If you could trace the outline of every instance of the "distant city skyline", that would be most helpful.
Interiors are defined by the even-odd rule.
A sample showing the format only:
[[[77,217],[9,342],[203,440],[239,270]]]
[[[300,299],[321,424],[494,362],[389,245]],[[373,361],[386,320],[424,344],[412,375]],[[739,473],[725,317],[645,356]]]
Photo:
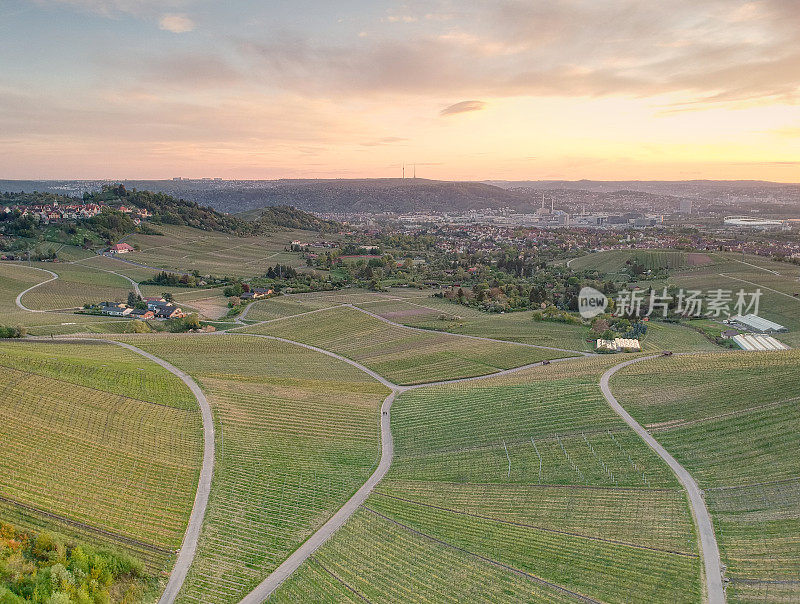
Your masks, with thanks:
[[[408,177],[415,163],[417,177],[447,180],[634,180],[752,179],[800,183],[800,12],[792,0],[718,0],[639,3],[617,0],[459,2],[455,0],[325,2],[306,0],[214,2],[210,0],[6,0],[0,9],[0,71],[0,179],[154,179],[215,177],[234,179],[401,177],[404,162]]]

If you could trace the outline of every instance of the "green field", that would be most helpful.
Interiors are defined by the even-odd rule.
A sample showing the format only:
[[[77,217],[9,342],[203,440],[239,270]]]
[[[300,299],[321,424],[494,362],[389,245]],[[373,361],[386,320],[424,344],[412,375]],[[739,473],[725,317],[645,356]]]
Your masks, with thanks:
[[[667,269],[674,269],[688,266],[688,258],[685,252],[674,250],[611,250],[589,254],[571,261],[570,267],[575,270],[597,271],[604,274],[613,274],[621,272],[626,268],[628,262],[639,262],[646,270]]]
[[[655,360],[630,366],[612,378],[612,388],[622,404],[690,471],[706,494],[706,499],[715,524],[721,552],[731,583],[728,592],[730,601],[753,602],[797,601],[800,596],[800,472],[800,459],[797,454],[797,435],[800,428],[800,353],[793,351],[769,353],[742,352]]]
[[[305,266],[305,261],[301,259],[299,254],[285,251],[294,239],[304,240],[319,238],[318,234],[306,231],[284,230],[258,237],[241,237],[179,226],[159,225],[158,229],[163,235],[147,235],[136,233],[125,239],[128,244],[140,247],[138,251],[127,253],[125,259],[159,269],[184,272],[198,271],[203,275],[238,277],[251,277],[265,274],[267,267],[278,263],[298,267]]]
[[[795,292],[800,294],[800,267],[790,264],[771,261],[757,257],[731,254],[715,254],[716,264],[677,272],[670,276],[668,282],[686,290],[697,290],[706,291],[720,289],[730,291],[735,299],[737,291],[743,290],[748,294],[759,288],[762,292],[759,308],[759,315],[788,327],[790,332],[776,336],[791,346],[800,346],[800,296],[794,297]]]
[[[371,474],[379,458],[378,407],[389,391],[372,378],[348,364],[300,347],[262,338],[241,335],[181,336],[131,337],[132,342],[191,373],[198,380],[212,405],[217,433],[217,457],[212,491],[197,555],[178,601],[183,602],[235,602],[244,596],[333,514]]]
[[[521,346],[512,343],[492,342],[454,336],[447,334],[419,331],[391,325],[352,308],[337,307],[323,312],[298,317],[290,321],[283,321],[248,327],[248,332],[277,336],[309,344],[335,352],[361,363],[395,383],[410,384],[481,375],[547,359],[563,357],[565,353]]]
[[[77,315],[71,312],[46,312],[32,313],[18,308],[15,303],[16,296],[28,288],[51,278],[49,274],[21,264],[0,262],[0,324],[15,326],[27,326],[29,334],[44,335],[82,332],[103,333],[122,329],[128,321],[104,317],[85,315]]]
[[[589,327],[544,321],[533,321],[531,311],[527,311],[501,314],[497,313],[488,313],[440,298],[429,297],[411,299],[382,301],[370,301],[356,305],[398,323],[432,330],[485,337],[522,343],[584,351],[592,350],[590,345],[586,341],[590,336]]]
[[[129,292],[133,290],[132,285],[124,278],[118,275],[105,272],[81,264],[51,263],[33,263],[32,266],[49,270],[57,274],[60,278],[40,286],[24,295],[21,301],[27,307],[34,310],[56,310],[80,308],[87,303],[97,303],[107,301],[125,301]],[[40,273],[48,279],[47,273]]]
[[[647,352],[655,352],[665,350],[677,352],[701,351],[717,351],[721,349],[702,334],[687,326],[667,323],[649,322],[646,334],[642,341],[642,349]]]
[[[139,355],[110,344],[6,342],[0,343],[0,442],[4,443],[0,463],[0,518],[31,528],[63,528],[119,549],[125,549],[144,560],[153,571],[162,571],[180,544],[193,503],[202,455],[200,418],[193,395],[177,377]]]
[[[574,601],[581,596],[608,602],[700,601],[700,567],[690,513],[683,493],[669,469],[606,405],[597,385],[600,373],[617,360],[604,357],[560,363],[476,382],[420,388],[401,395],[393,406],[392,424],[397,455],[389,473],[360,511],[277,591],[274,600],[346,601],[360,597],[373,602],[414,601]]]

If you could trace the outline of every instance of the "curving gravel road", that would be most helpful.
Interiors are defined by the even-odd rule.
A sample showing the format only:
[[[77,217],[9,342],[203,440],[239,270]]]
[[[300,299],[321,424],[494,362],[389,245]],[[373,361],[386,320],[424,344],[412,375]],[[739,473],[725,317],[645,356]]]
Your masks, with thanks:
[[[41,282],[21,292],[16,298],[15,303],[22,310],[36,313],[51,312],[46,310],[36,310],[28,308],[22,304],[21,300],[24,295],[34,289],[59,278],[57,274],[49,270],[36,267],[21,265],[13,265],[16,266],[24,266],[28,268],[45,272],[50,274],[51,278]]]
[[[601,378],[600,386],[604,396],[611,407],[671,468],[687,492],[692,512],[701,540],[701,553],[704,563],[707,595],[709,604],[722,604],[726,601],[723,586],[723,574],[719,550],[711,518],[704,500],[703,493],[689,472],[672,457],[661,444],[622,407],[610,391],[609,379],[618,371],[634,363],[657,358],[658,354],[625,361],[608,369]]]
[[[178,595],[195,555],[209,498],[214,468],[215,444],[215,432],[211,408],[203,392],[195,381],[187,374],[166,361],[154,355],[127,343],[103,339],[56,338],[38,341],[54,342],[73,342],[80,341],[109,343],[127,349],[156,363],[182,380],[191,390],[197,401],[201,412],[204,440],[203,460],[194,503],[182,544],[165,589],[158,604],[172,604]]]

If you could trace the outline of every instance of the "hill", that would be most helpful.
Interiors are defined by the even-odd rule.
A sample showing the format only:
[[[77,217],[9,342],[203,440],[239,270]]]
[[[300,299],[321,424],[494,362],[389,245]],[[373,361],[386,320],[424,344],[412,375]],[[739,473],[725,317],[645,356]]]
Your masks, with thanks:
[[[328,179],[253,181],[204,180],[189,180],[121,181],[127,189],[143,189],[160,192],[194,202],[206,204],[221,212],[238,213],[271,206],[291,206],[310,212],[409,212],[435,209],[443,211],[460,211],[472,209],[509,207],[526,208],[535,200],[530,195],[476,182],[451,182],[420,179]],[[96,190],[106,183],[81,181],[0,181],[0,190],[33,190],[55,192]]]

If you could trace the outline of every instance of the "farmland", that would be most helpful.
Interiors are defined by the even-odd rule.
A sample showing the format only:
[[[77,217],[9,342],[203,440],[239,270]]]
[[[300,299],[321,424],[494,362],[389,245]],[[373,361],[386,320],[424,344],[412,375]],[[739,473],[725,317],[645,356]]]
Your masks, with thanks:
[[[217,458],[210,502],[195,561],[179,598],[180,602],[236,602],[249,591],[331,515],[364,482],[374,468],[379,456],[378,407],[389,391],[366,374],[345,363],[300,347],[250,335],[135,337],[134,344],[190,372],[199,381],[213,408],[217,435]]]
[[[591,270],[606,274],[612,274],[621,272],[629,261],[641,264],[646,270],[665,269],[674,269],[688,266],[687,253],[674,250],[613,250],[590,254],[571,261],[570,267],[576,270]]]
[[[174,550],[180,546],[194,497],[201,456],[202,435],[194,397],[179,379],[162,368],[133,353],[105,343],[78,344],[6,342],[0,344],[0,434],[4,447],[0,462],[0,514],[14,523],[36,529],[43,527],[71,531],[113,547],[127,550],[144,560],[152,572],[164,570]]]
[[[263,236],[243,238],[216,232],[204,231],[187,227],[160,225],[158,229],[161,235],[134,234],[125,241],[140,250],[126,254],[126,260],[169,271],[186,272],[197,270],[203,275],[238,277],[250,277],[264,274],[267,266],[278,264],[298,266],[304,265],[298,254],[284,251],[292,240],[314,238],[318,234],[305,231],[286,230]]]
[[[59,278],[36,288],[23,296],[21,301],[25,306],[34,310],[55,310],[81,308],[86,302],[111,301],[124,301],[133,288],[129,281],[118,275],[100,271],[80,264],[46,263],[32,263],[34,267],[44,268],[57,274]]]
[[[398,397],[391,418],[397,453],[391,471],[359,512],[274,594],[277,602],[305,596],[320,601],[339,600],[340,594],[359,595],[370,601],[387,602],[411,598],[422,601],[456,601],[478,598],[494,585],[491,601],[552,601],[590,598],[605,601],[700,601],[700,571],[691,519],[684,496],[671,472],[607,407],[596,383],[600,373],[615,360],[601,357],[562,363],[469,383],[417,388]]]
[[[120,321],[97,316],[81,315],[66,312],[60,313],[31,313],[17,307],[15,301],[17,294],[52,277],[48,273],[20,264],[0,263],[0,323],[8,325],[27,325],[30,334],[44,334],[83,331],[102,332],[111,331],[115,326],[122,325]],[[53,263],[47,263],[48,267]],[[26,296],[24,302],[28,302]]]
[[[797,455],[797,434],[800,424],[797,401],[800,390],[800,356],[797,352],[771,353],[741,353],[655,360],[632,365],[613,377],[611,385],[620,402],[690,471],[704,490],[731,583],[728,589],[729,601],[795,601],[799,597],[800,523],[800,466]]]
[[[248,327],[246,331],[287,338],[333,351],[363,364],[397,384],[410,384],[481,375],[546,359],[570,356],[566,353],[516,345],[511,343],[481,341],[449,335],[408,329],[391,325],[352,308],[337,307],[318,313],[298,317],[290,321],[283,321]]]

